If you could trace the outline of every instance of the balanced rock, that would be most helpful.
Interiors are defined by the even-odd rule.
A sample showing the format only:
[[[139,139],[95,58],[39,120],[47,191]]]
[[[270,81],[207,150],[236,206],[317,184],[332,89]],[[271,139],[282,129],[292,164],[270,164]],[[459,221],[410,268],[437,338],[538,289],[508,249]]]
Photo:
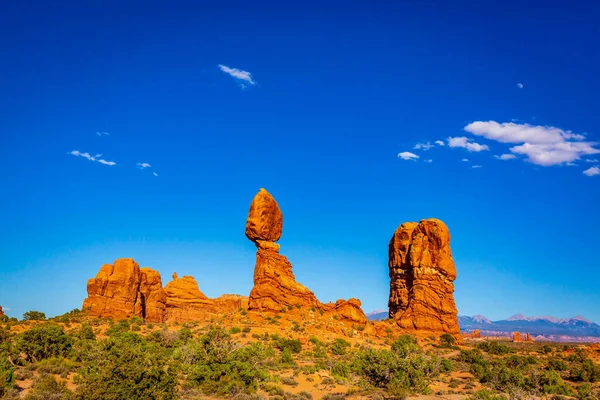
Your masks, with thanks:
[[[296,281],[291,264],[285,256],[279,254],[279,244],[275,243],[281,237],[283,225],[283,215],[276,201],[266,190],[261,188],[251,204],[246,225],[246,236],[257,245],[256,263],[254,273],[254,285],[251,291],[248,302],[248,309],[264,311],[278,312],[287,307],[302,307],[319,309],[327,313],[336,313],[338,318],[360,323],[366,323],[367,319],[360,307],[361,303],[358,299],[344,300],[339,300],[334,304],[321,304],[311,290]]]
[[[448,228],[442,221],[435,219],[424,219],[420,223],[410,222],[402,224],[395,232],[389,244],[389,271],[390,279],[389,314],[401,328],[411,330],[460,335],[456,307],[453,296],[456,271],[450,248],[450,236]]]

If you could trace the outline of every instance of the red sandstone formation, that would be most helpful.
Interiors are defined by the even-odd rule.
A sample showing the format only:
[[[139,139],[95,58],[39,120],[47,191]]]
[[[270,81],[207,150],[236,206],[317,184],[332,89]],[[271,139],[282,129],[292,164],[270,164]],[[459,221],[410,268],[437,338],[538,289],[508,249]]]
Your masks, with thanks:
[[[513,342],[532,342],[535,340],[531,337],[530,333],[528,333],[524,336],[526,337],[524,339],[523,336],[520,332],[514,332],[513,335]]]
[[[362,310],[360,300],[356,299],[344,300],[339,300],[335,303],[324,304],[319,302],[313,292],[296,281],[292,270],[292,266],[285,256],[279,254],[279,244],[275,243],[282,235],[283,217],[280,209],[275,199],[262,187],[251,203],[246,226],[246,236],[257,246],[256,263],[254,274],[254,286],[250,294],[248,306],[249,310],[257,310],[279,312],[282,308],[296,306],[319,309],[325,312],[337,314],[340,318],[359,323],[366,323],[367,319]]]
[[[420,223],[410,222],[402,224],[395,232],[389,244],[389,262],[390,286],[389,309],[390,318],[395,319],[397,324],[403,329],[460,335],[456,308],[453,296],[456,271],[450,248],[450,236],[448,228],[442,221],[435,219],[424,219]]]
[[[4,315],[4,313],[2,308],[0,305],[0,317],[3,317]]]
[[[103,266],[96,277],[88,281],[88,297],[84,301],[82,308],[88,311],[89,315],[95,317],[108,317],[120,319],[138,316],[149,322],[190,322],[237,311],[247,305],[247,299],[241,296],[229,295],[224,295],[216,299],[209,299],[198,289],[198,285],[193,277],[178,278],[174,273],[173,280],[163,289],[160,273],[149,268],[139,268],[138,264],[131,259],[117,259],[113,265],[107,264]]]
[[[470,333],[464,333],[463,336],[465,338],[481,338],[481,333],[479,329],[475,329]]]

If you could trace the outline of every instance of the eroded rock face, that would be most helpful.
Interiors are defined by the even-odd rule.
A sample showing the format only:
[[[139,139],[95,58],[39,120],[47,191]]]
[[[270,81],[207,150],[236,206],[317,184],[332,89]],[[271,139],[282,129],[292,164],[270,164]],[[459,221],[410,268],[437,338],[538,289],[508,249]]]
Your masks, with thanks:
[[[389,263],[390,285],[389,308],[390,318],[394,318],[400,327],[410,330],[459,335],[460,331],[458,324],[457,311],[453,296],[456,272],[450,248],[450,236],[448,228],[442,221],[435,219],[426,219],[418,223],[411,222],[402,224],[395,232],[389,244]]]
[[[89,280],[87,285],[88,297],[84,301],[82,309],[88,310],[89,315],[97,317],[112,317],[118,319],[128,318],[134,316],[142,316],[143,302],[140,293],[141,274],[139,265],[131,258],[117,259],[113,265],[107,264],[102,266],[96,277]]]
[[[0,318],[4,316],[4,312],[3,311],[2,306],[0,306]]]
[[[269,311],[278,312],[287,307],[302,307],[319,309],[327,313],[336,313],[339,318],[360,323],[366,323],[367,319],[362,310],[360,301],[356,299],[344,300],[339,300],[335,303],[325,304],[320,303],[312,291],[296,281],[291,264],[285,256],[279,254],[279,244],[275,243],[282,236],[283,218],[282,213],[275,199],[263,188],[254,198],[251,204],[246,225],[246,236],[257,245],[256,263],[254,274],[254,285],[249,297],[248,306],[249,310]]]
[[[238,311],[240,308],[247,307],[247,297],[231,295],[225,295],[215,299],[210,299],[201,292],[195,279],[190,276],[178,277],[176,273],[163,290],[160,273],[149,268],[139,268],[138,264],[131,259],[120,259],[115,261],[114,265],[107,264],[103,266],[95,278],[88,280],[88,297],[84,300],[83,309],[88,311],[89,315],[95,317],[108,317],[116,319],[121,319],[139,316],[149,322],[159,323],[166,322],[188,322],[201,320]]]

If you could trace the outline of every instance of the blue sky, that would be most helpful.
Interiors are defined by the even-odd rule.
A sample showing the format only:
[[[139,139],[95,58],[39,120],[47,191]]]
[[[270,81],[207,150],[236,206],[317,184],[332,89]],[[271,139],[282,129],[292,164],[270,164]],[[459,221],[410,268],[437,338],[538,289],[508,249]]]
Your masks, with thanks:
[[[13,317],[35,308],[53,316],[81,306],[87,281],[104,264],[126,256],[161,272],[165,284],[173,273],[196,276],[202,291],[212,297],[225,293],[248,294],[252,286],[255,247],[244,235],[245,220],[251,199],[261,186],[270,191],[281,205],[285,221],[280,251],[291,260],[297,279],[324,301],[360,297],[366,311],[387,307],[388,290],[387,243],[399,224],[436,216],[448,224],[458,273],[455,296],[460,315],[484,314],[494,321],[516,313],[569,317],[579,314],[600,323],[598,240],[600,185],[600,124],[597,119],[600,60],[595,6],[541,3],[409,1],[386,3],[347,2],[344,7],[307,2],[239,3],[132,1],[56,1],[7,2],[0,13],[0,177],[2,181],[0,247],[0,303]]]

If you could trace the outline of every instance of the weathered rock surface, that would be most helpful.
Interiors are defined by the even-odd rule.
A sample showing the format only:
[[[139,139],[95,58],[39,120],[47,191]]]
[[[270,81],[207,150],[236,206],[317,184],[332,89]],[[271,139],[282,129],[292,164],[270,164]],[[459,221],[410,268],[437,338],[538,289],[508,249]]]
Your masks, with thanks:
[[[128,318],[134,316],[142,316],[142,311],[143,307],[140,292],[141,274],[139,265],[132,259],[128,258],[115,260],[114,265],[106,264],[102,266],[96,277],[89,280],[87,285],[88,297],[84,301],[82,309],[88,310],[89,315],[97,317],[112,317],[118,319]]]
[[[138,264],[131,259],[117,259],[113,265],[107,264],[103,266],[95,278],[88,280],[88,296],[84,301],[82,308],[88,311],[89,316],[120,319],[138,316],[149,322],[187,322],[203,320],[209,317],[226,314],[237,311],[243,307],[247,307],[247,297],[231,295],[224,295],[215,299],[210,299],[201,292],[195,279],[190,276],[178,278],[176,273],[163,290],[160,273],[149,268],[139,268]]]
[[[456,271],[450,248],[450,236],[448,228],[442,221],[435,219],[425,219],[419,223],[411,222],[402,224],[395,232],[389,244],[389,263],[390,285],[389,308],[390,318],[395,319],[397,324],[403,329],[460,335],[456,308],[453,296]]]
[[[2,306],[0,306],[0,317],[3,317],[4,316],[4,312],[3,311]]]
[[[335,303],[325,304],[319,302],[314,293],[309,289],[296,281],[291,264],[285,256],[279,254],[279,246],[276,242],[281,237],[283,224],[283,215],[275,199],[263,188],[254,198],[251,204],[246,225],[246,236],[257,245],[256,263],[254,274],[254,285],[249,297],[248,306],[249,310],[269,311],[278,312],[287,307],[302,307],[319,309],[327,313],[336,313],[338,318],[360,323],[366,323],[367,319],[361,308],[361,303],[358,299],[339,300]]]

